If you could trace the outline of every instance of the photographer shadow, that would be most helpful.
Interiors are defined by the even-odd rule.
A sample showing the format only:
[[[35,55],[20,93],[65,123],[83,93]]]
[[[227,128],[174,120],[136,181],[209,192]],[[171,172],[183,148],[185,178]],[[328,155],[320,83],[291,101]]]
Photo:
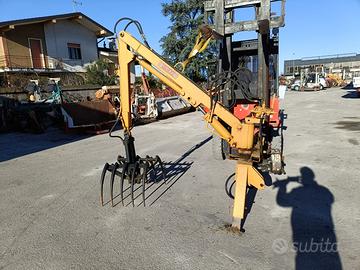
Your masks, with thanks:
[[[309,167],[302,167],[300,170],[301,175],[297,177],[290,177],[282,181],[277,180],[272,186],[279,189],[277,195],[277,202],[281,207],[292,207],[291,222],[293,233],[293,244],[292,248],[296,251],[296,265],[295,269],[299,270],[308,269],[329,269],[338,270],[342,269],[341,259],[338,251],[336,235],[333,221],[331,213],[331,208],[334,201],[334,196],[327,188],[318,184],[315,180],[315,174]],[[287,192],[287,184],[290,182],[297,182],[303,185]]]

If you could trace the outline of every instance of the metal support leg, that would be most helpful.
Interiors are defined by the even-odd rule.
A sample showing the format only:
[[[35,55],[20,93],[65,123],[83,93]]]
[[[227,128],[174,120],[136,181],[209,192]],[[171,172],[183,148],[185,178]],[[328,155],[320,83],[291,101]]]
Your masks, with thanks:
[[[232,227],[241,230],[240,226],[241,220],[244,216],[245,203],[246,191],[248,179],[248,164],[244,164],[238,163],[236,167],[235,179],[236,183],[235,188],[235,192],[233,210],[233,216]]]
[[[265,188],[264,180],[261,174],[250,164],[238,163],[236,167],[235,180],[236,181],[235,188],[235,192],[233,210],[233,216],[232,227],[241,230],[241,221],[244,217],[246,196],[247,185],[255,186],[254,187],[261,190]]]

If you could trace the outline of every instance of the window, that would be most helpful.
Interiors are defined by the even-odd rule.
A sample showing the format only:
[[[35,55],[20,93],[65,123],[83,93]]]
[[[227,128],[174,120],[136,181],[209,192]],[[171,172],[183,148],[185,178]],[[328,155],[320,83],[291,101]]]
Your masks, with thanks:
[[[82,59],[81,52],[80,44],[72,43],[68,43],[67,45],[68,47],[69,59],[78,60]]]

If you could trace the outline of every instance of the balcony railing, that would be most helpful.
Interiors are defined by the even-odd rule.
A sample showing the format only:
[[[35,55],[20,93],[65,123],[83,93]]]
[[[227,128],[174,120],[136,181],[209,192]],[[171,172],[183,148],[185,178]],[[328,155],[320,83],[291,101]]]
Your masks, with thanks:
[[[59,59],[53,58],[48,56],[39,58],[34,58],[29,56],[11,55],[7,55],[3,56],[0,56],[0,69],[8,69],[12,70],[17,69],[25,69],[48,70],[60,70],[74,72],[85,72],[84,64],[82,60],[63,59]]]

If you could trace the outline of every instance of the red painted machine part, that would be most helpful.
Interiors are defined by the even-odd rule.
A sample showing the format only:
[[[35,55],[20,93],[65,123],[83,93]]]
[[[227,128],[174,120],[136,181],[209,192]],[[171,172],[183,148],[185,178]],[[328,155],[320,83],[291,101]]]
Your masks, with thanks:
[[[248,104],[244,104],[243,101],[239,101],[239,103],[234,106],[233,111],[234,115],[239,119],[241,120],[250,115],[251,112],[257,104],[253,103]],[[279,103],[279,99],[276,97],[274,97],[270,99],[270,108],[272,108],[274,112],[275,113],[270,116],[270,123],[273,127],[278,128],[280,125],[279,110],[280,108]]]
[[[237,118],[241,120],[245,119],[245,117],[249,116],[251,112],[257,104],[255,103],[251,103],[245,104],[243,100],[239,100],[239,103],[235,105],[233,109],[233,113]],[[270,125],[271,125],[275,128],[279,128],[281,124],[281,122],[279,112],[280,107],[279,104],[279,99],[278,97],[274,97],[270,99],[270,108],[272,108],[274,112],[270,117]],[[210,111],[208,108],[204,107],[204,112],[208,112]]]

